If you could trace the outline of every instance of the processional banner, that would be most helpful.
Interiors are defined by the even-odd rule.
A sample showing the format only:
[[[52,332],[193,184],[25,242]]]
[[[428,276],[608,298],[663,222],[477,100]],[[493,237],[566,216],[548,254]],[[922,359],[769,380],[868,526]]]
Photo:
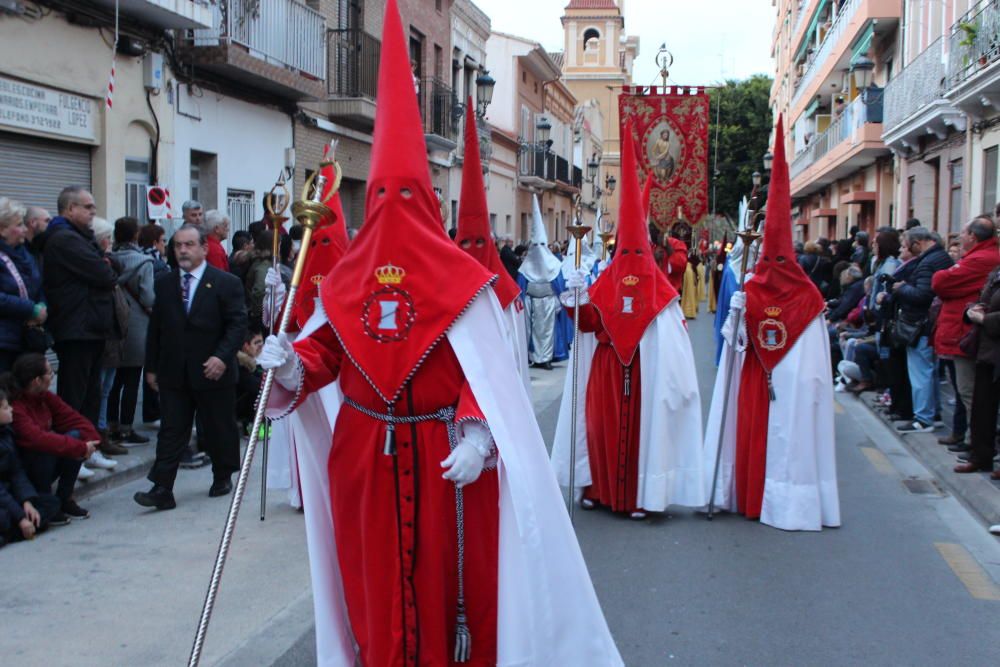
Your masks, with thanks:
[[[660,229],[666,230],[678,219],[678,210],[693,225],[697,225],[708,210],[708,162],[709,98],[704,87],[656,87],[626,86],[619,99],[621,126],[620,131],[624,141],[624,127],[626,119],[631,119],[634,130],[633,138],[640,167],[640,183],[644,183],[648,173],[653,176],[650,204],[650,217]]]

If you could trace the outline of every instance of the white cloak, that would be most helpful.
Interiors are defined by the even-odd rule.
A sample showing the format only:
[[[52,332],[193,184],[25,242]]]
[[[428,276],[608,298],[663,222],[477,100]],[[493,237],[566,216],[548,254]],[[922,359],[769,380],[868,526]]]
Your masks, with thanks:
[[[701,405],[693,353],[678,300],[674,300],[650,324],[640,342],[641,393],[637,506],[649,511],[663,511],[670,505],[701,507],[708,503],[703,466]],[[596,340],[592,335],[593,346],[587,353],[585,339],[580,344],[579,396],[576,479],[577,488],[592,485],[586,437],[585,396]],[[569,487],[571,399],[567,397],[572,384],[570,375],[561,404],[551,459],[559,484]]]
[[[478,296],[446,334],[488,424],[499,454],[500,508],[500,548],[498,570],[498,667],[546,667],[553,665],[624,666],[605,621],[557,485],[546,465],[545,447],[530,403],[508,354],[495,353],[504,347],[505,318],[491,289]],[[308,400],[298,407],[301,427],[295,437],[300,466],[307,463],[315,474],[311,484],[304,469],[302,479],[316,615],[318,663],[321,667],[351,667],[356,664],[356,653],[349,626],[335,546],[326,461],[330,450],[335,414],[310,409]],[[276,386],[268,411],[276,415],[286,411],[293,395]],[[338,408],[328,394],[320,404]],[[319,393],[338,388],[337,381]],[[320,505],[316,512],[310,512],[310,505]]]
[[[506,336],[507,342],[514,355],[515,368],[521,379],[530,401],[531,397],[531,389],[529,369],[528,335],[526,309],[521,299],[517,297],[503,312]]]
[[[819,530],[840,525],[839,498],[836,469],[836,454],[829,340],[825,319],[821,314],[805,330],[771,374],[776,399],[770,404],[767,441],[767,454],[761,522],[785,530]],[[741,368],[745,352],[734,353],[734,371],[723,439],[718,483],[715,496],[716,507],[737,512],[734,471]],[[705,435],[704,455],[707,486],[710,490],[718,441],[724,388],[730,353],[728,338],[724,343]]]

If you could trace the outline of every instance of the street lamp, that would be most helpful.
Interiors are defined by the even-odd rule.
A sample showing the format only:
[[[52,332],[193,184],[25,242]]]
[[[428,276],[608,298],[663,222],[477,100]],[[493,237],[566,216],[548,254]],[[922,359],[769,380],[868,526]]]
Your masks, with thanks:
[[[617,180],[614,176],[610,174],[606,176],[605,183],[605,188],[609,195],[613,195],[617,184]]]
[[[489,70],[483,70],[481,74],[476,78],[476,92],[477,116],[481,118],[485,117],[486,111],[492,100],[495,85],[495,81],[489,74]]]
[[[545,146],[546,152],[551,144],[550,137],[552,126],[546,117],[542,116],[539,119],[536,125],[536,133],[537,143]]]
[[[763,159],[763,166],[765,172],[770,172],[772,167],[773,161],[773,154],[769,151],[764,154]]]
[[[858,89],[865,91],[869,88],[872,82],[872,78],[875,67],[875,63],[865,55],[861,55],[851,63],[849,70],[854,79],[855,85]]]
[[[587,163],[587,168],[588,182],[594,182],[596,178],[600,164],[600,162],[595,153]]]
[[[755,190],[760,187],[762,180],[762,176],[759,171],[755,171],[752,175],[752,183]]]

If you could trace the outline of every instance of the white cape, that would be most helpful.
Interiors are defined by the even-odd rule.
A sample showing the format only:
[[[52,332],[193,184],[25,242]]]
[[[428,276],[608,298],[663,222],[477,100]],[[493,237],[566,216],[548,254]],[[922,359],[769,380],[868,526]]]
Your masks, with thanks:
[[[533,414],[533,409],[509,355],[495,353],[504,347],[505,318],[493,293],[487,289],[452,326],[447,335],[491,431],[499,453],[500,507],[500,536],[498,610],[498,667],[545,667],[556,665],[620,666],[624,664],[609,632],[555,480],[546,464],[546,449]],[[334,419],[308,409],[308,400],[295,411],[301,413],[302,432],[295,434],[300,463],[308,462],[326,489],[321,508],[310,517],[309,507],[321,499],[307,492],[306,472],[302,473],[316,614],[318,664],[324,667],[354,667],[357,658],[349,626],[333,536],[326,469]],[[288,408],[274,397],[290,400],[291,393],[277,390],[268,409],[275,415]],[[325,511],[325,525],[319,518]]]
[[[503,312],[507,343],[514,354],[515,368],[521,379],[530,401],[532,396],[531,391],[529,368],[528,336],[526,310],[521,299],[517,297]]]
[[[825,319],[821,314],[810,324],[771,374],[776,399],[770,404],[767,440],[767,454],[761,522],[785,530],[821,530],[822,526],[835,527],[840,525],[839,495],[837,486],[835,439],[829,341]],[[744,352],[735,352],[734,367],[715,500],[716,506],[727,511],[737,511],[734,474],[740,379]],[[720,362],[705,437],[704,454],[707,485],[710,490],[718,442],[724,388],[731,347],[726,340]]]
[[[654,319],[640,340],[641,402],[637,506],[649,511],[663,511],[670,505],[701,507],[707,503],[701,444],[702,440],[701,406],[693,353],[678,300],[674,300]],[[592,484],[586,438],[585,415],[585,396],[596,339],[594,343],[588,353],[585,339],[581,341],[580,386],[577,434],[577,459],[575,484],[579,488]],[[551,460],[559,484],[569,487],[571,405],[567,397],[572,385],[570,377],[561,402]]]

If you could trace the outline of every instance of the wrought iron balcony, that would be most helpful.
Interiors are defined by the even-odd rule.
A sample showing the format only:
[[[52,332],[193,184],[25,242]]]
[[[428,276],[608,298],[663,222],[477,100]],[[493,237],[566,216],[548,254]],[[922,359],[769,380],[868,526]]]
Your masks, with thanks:
[[[436,77],[427,77],[419,80],[418,97],[425,134],[440,137],[450,141],[456,136],[456,130],[453,120],[453,112],[457,104],[452,88]]]
[[[381,45],[378,39],[358,29],[328,31],[328,52],[329,58],[328,81],[328,91],[331,95],[341,97],[364,97],[374,100],[376,96]]]
[[[327,85],[328,99],[322,106],[326,114],[334,120],[363,131],[370,131],[374,125],[378,74],[381,46],[378,39],[358,29],[332,30],[327,32],[327,51],[329,59]]]
[[[117,4],[123,17],[129,18],[144,24],[162,29],[189,29],[210,27],[212,18],[212,9],[205,0],[125,0],[118,3],[114,0],[91,0],[91,3],[113,12]]]
[[[303,3],[293,0],[220,0],[213,7],[212,28],[191,30],[182,44],[182,59],[189,60],[200,67],[259,88],[298,99],[323,97],[322,81],[326,78],[326,31],[323,16]]]
[[[554,187],[557,176],[557,156],[553,153],[538,145],[530,144],[525,144],[519,154],[518,176],[524,182],[545,189],[550,189]]]
[[[939,38],[916,57],[888,83],[885,89],[885,110],[884,129],[886,134],[890,133],[904,121],[928,105],[944,97],[946,74],[942,51],[943,39]]]
[[[871,102],[865,103],[860,96],[847,106],[839,117],[835,119],[825,131],[817,136],[793,161],[790,167],[790,176],[793,180],[807,169],[812,166],[837,147],[846,142],[853,146],[861,141],[865,124],[880,124],[883,119],[882,91],[872,88],[870,96]]]
[[[807,65],[804,73],[798,80],[791,103],[792,108],[800,101],[819,71],[832,55],[834,47],[838,44],[845,33],[851,26],[855,14],[861,4],[861,0],[848,0],[841,7],[830,28],[826,33],[820,45],[812,59]]]
[[[1000,2],[993,0],[984,6],[970,11],[953,25],[950,36],[950,55],[948,67],[948,87],[954,88],[975,77],[982,71],[1000,59]]]

